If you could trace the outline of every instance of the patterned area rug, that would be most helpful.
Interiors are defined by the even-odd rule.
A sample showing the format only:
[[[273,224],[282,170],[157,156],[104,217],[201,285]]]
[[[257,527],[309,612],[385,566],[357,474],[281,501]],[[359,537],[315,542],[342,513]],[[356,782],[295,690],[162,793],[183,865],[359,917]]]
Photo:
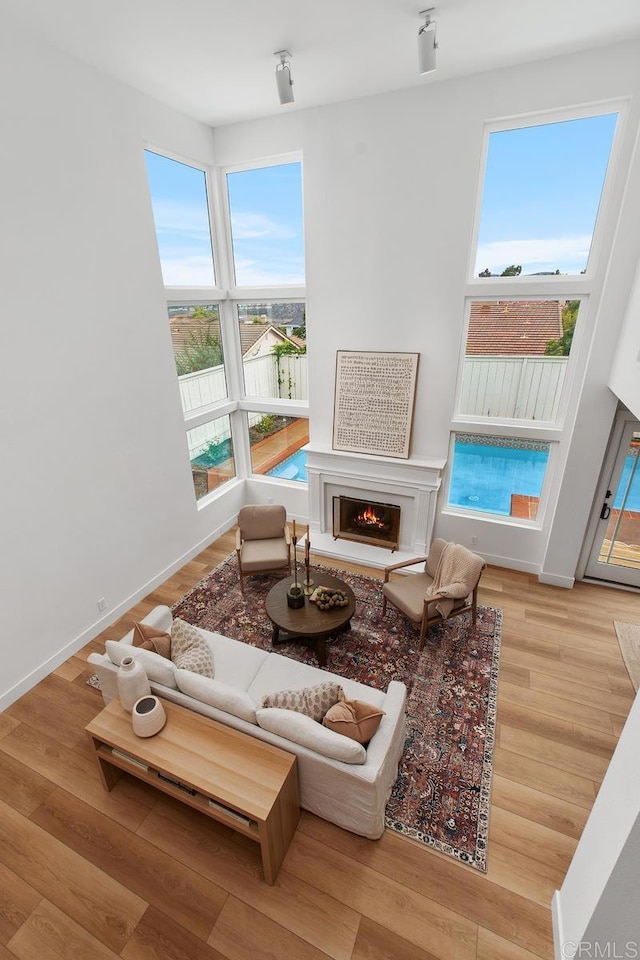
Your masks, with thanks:
[[[326,567],[327,572],[343,579],[351,586],[357,600],[351,631],[328,643],[328,671],[386,691],[390,679],[402,680],[408,688],[406,744],[398,776],[385,812],[387,827],[485,872],[502,616],[499,609],[480,606],[475,632],[464,615],[432,629],[422,653],[418,653],[418,629],[391,606],[382,620],[380,581]],[[265,597],[278,578],[262,574],[245,580],[245,599],[240,593],[236,561],[232,554],[174,606],[174,614],[194,624],[270,651],[272,628],[264,609]],[[278,653],[316,666],[314,653],[302,643],[278,645]],[[323,581],[318,567],[313,574],[317,584]]]

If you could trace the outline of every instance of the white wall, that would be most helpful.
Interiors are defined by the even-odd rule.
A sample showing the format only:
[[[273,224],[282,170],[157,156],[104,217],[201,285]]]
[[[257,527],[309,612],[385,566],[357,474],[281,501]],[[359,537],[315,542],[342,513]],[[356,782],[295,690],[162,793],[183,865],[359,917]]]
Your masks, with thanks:
[[[638,44],[625,44],[600,52],[596,72],[591,54],[567,57],[330,106],[215,130],[216,160],[223,165],[296,148],[303,150],[307,269],[307,331],[310,365],[311,442],[331,444],[336,349],[418,350],[420,363],[411,455],[417,458],[447,457],[464,315],[463,301],[481,157],[484,121],[624,97],[632,98],[612,191],[613,211],[620,205],[638,122]],[[629,264],[639,262],[640,238],[634,224],[636,212],[632,208],[617,228],[615,216],[603,222],[603,248],[579,355],[580,373],[572,385],[574,412],[554,438],[562,441],[551,472],[550,504],[540,530],[440,513],[435,534],[467,543],[470,533],[479,537],[479,552],[494,562],[536,572],[559,584],[571,586],[616,402],[606,383],[630,283]],[[577,400],[584,404],[584,415],[574,424]]]
[[[213,538],[238,507],[196,509],[144,167],[138,97],[129,90],[32,39],[5,19],[0,30],[0,128],[0,267],[3,289],[0,334],[0,430],[2,457],[0,476],[1,581],[3,604],[0,709],[98,631],[101,615],[105,625],[201,544]],[[202,127],[195,139],[211,141],[210,131]],[[107,598],[106,614],[98,614],[97,599]],[[18,389],[24,376],[29,378],[30,390]],[[26,398],[20,406],[12,402],[18,394]]]

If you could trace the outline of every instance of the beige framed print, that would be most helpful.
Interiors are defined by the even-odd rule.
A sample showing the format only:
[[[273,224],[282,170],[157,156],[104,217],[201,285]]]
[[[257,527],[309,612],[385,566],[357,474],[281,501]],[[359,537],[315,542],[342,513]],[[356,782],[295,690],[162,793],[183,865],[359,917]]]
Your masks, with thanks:
[[[333,449],[407,459],[409,457],[419,354],[406,352],[337,351],[334,403]]]

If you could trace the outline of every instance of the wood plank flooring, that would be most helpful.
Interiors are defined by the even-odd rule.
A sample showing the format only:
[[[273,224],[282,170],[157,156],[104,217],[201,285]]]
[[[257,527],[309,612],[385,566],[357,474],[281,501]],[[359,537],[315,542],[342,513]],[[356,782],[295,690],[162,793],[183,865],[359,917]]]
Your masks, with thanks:
[[[503,639],[487,874],[481,874],[389,831],[376,843],[353,835],[305,812],[275,886],[262,882],[259,850],[241,836],[128,776],[108,795],[102,787],[84,726],[102,708],[101,694],[86,685],[88,652],[103,649],[104,638],[117,638],[158,603],[172,604],[234,549],[233,530],[195,558],[126,615],[0,715],[0,960],[85,960],[256,960],[533,960],[553,957],[550,899],[561,884],[635,694],[618,647],[612,620],[640,621],[640,597],[633,593],[580,582],[570,591],[539,584],[532,575],[489,567],[480,584],[480,602],[503,609]],[[378,577],[380,572],[342,565]]]

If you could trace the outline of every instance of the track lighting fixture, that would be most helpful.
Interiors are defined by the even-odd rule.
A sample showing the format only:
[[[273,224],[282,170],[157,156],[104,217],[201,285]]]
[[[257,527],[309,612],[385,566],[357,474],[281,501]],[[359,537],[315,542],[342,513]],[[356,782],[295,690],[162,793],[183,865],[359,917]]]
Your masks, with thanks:
[[[290,62],[291,54],[286,50],[279,50],[273,54],[280,57],[280,62],[276,68],[276,76],[277,86],[280,103],[282,105],[288,104],[294,102],[294,97],[292,88],[293,82],[291,76],[291,67]]]
[[[436,69],[436,51],[437,47],[436,36],[436,25],[432,17],[435,11],[435,7],[420,11],[420,16],[425,18],[425,22],[421,27],[418,33],[418,50],[419,74],[424,75],[433,71]]]

